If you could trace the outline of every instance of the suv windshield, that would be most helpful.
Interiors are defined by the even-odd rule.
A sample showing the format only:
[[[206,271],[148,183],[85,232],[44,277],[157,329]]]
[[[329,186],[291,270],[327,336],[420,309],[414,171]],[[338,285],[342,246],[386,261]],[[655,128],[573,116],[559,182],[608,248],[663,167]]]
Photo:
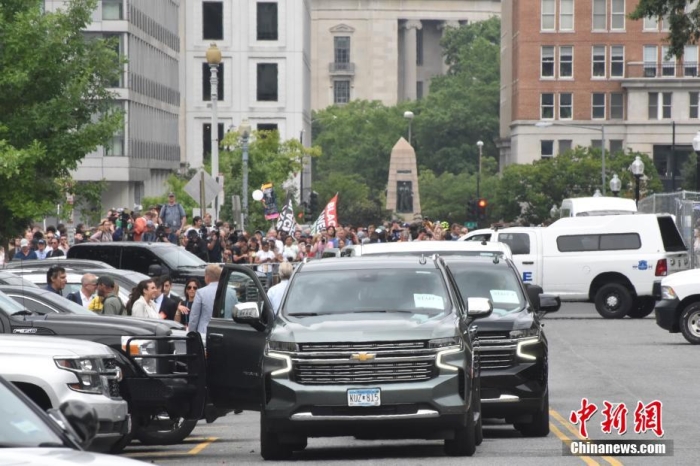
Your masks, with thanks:
[[[450,268],[463,298],[480,297],[491,299],[493,303],[493,315],[503,315],[521,310],[525,305],[526,301],[519,283],[518,278],[510,268],[493,266],[484,268],[484,264],[450,264]]]
[[[47,426],[44,421],[23,402],[18,399],[4,384],[0,383],[0,447],[36,447],[48,445],[64,447],[64,441]]]
[[[375,269],[371,270],[344,270],[316,272],[303,272],[297,275],[290,286],[283,313],[290,316],[356,313],[361,312],[404,312],[408,314],[433,316],[450,312],[451,304],[445,284],[438,270],[417,269]]]
[[[193,254],[179,247],[176,248],[163,248],[159,255],[160,255],[169,267],[175,269],[181,267],[202,267],[208,264]]]

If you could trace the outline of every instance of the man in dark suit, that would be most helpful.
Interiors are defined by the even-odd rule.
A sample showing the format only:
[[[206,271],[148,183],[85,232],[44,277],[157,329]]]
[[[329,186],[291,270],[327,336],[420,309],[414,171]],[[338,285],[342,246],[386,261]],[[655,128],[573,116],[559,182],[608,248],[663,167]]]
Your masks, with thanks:
[[[81,286],[80,290],[68,294],[66,298],[88,309],[91,300],[97,288],[97,278],[94,274],[86,273],[81,279]]]
[[[50,258],[61,257],[65,256],[65,254],[59,247],[59,239],[55,237],[54,237],[49,240],[49,247],[51,248],[49,252],[46,254],[46,258]]]

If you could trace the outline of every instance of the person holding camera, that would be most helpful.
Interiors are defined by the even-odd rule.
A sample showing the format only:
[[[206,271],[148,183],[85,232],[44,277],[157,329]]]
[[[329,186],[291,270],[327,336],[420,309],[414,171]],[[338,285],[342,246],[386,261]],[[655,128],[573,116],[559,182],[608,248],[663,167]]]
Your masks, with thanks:
[[[188,229],[185,235],[185,249],[198,257],[206,262],[208,259],[207,243],[200,235],[200,231],[194,227]],[[201,218],[199,220],[201,223]]]

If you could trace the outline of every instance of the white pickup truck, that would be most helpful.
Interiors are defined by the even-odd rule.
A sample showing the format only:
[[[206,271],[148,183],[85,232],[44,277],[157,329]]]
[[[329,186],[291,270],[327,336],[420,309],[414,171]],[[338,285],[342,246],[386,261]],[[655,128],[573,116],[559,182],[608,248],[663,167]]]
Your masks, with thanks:
[[[497,230],[474,230],[461,239],[467,241],[499,241],[509,245],[513,255],[513,259],[521,274],[523,282],[541,286],[546,293],[559,295],[562,300],[594,302],[599,313],[606,318],[621,318],[627,315],[634,318],[645,317],[654,311],[655,300],[653,296],[654,281],[672,273],[688,269],[690,261],[689,253],[671,216],[650,214],[621,215],[561,218],[548,227],[516,227]]]
[[[94,451],[114,451],[125,445],[124,441],[130,429],[130,421],[127,402],[120,397],[118,384],[121,380],[121,371],[117,365],[114,352],[107,346],[94,342],[49,336],[25,335],[0,335],[0,375],[12,383],[29,397],[42,409],[58,408],[64,402],[74,400],[81,401],[95,408],[99,422],[99,430],[90,447]]]
[[[655,316],[657,325],[671,333],[681,333],[687,341],[693,344],[700,344],[700,269],[693,269],[666,277],[661,280],[655,308]]]

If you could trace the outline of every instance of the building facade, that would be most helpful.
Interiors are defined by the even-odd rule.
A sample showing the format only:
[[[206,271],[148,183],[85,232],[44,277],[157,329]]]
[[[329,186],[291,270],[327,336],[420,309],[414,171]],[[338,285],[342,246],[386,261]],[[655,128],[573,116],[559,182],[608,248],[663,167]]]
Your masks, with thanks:
[[[634,22],[626,16],[635,9],[640,0],[503,0],[502,16],[500,142],[501,167],[511,163],[530,163],[541,158],[552,157],[576,146],[604,146],[611,152],[629,149],[646,153],[651,157],[667,189],[677,187],[682,165],[692,151],[692,140],[700,126],[698,107],[700,84],[698,77],[698,45],[688,45],[682,59],[667,57],[668,21],[663,18],[648,18]]]
[[[184,53],[180,73],[183,92],[181,109],[180,142],[185,151],[185,159],[191,168],[199,168],[209,159],[211,152],[211,100],[210,69],[205,57],[206,51],[214,42],[221,51],[222,59],[218,73],[218,139],[222,139],[227,131],[236,127],[246,118],[250,123],[253,130],[277,129],[282,140],[302,138],[305,145],[310,145],[310,124],[311,120],[310,67],[310,32],[311,12],[309,0],[272,0],[243,2],[186,0],[183,10],[181,43]],[[307,192],[310,185],[310,167],[305,167],[303,180],[297,175],[294,180],[295,186]]]
[[[501,12],[500,0],[439,0],[427,2],[420,0],[313,0],[311,41],[312,45],[312,108],[319,109],[357,99],[382,101],[386,105],[393,105],[403,100],[420,98],[428,92],[431,78],[446,72],[440,41],[446,29],[470,22],[485,20]]]
[[[123,207],[132,208],[134,204],[140,204],[143,197],[163,194],[166,179],[171,172],[180,168],[181,156],[178,131],[180,97],[179,70],[179,0],[101,0],[92,16],[93,21],[86,29],[85,35],[89,38],[117,38],[119,54],[128,60],[112,90],[116,96],[115,106],[124,112],[124,124],[122,130],[115,134],[110,143],[85,157],[72,176],[77,181],[93,181],[106,180],[108,184],[102,200],[105,207]],[[64,0],[44,0],[45,11],[54,11],[63,7]]]

